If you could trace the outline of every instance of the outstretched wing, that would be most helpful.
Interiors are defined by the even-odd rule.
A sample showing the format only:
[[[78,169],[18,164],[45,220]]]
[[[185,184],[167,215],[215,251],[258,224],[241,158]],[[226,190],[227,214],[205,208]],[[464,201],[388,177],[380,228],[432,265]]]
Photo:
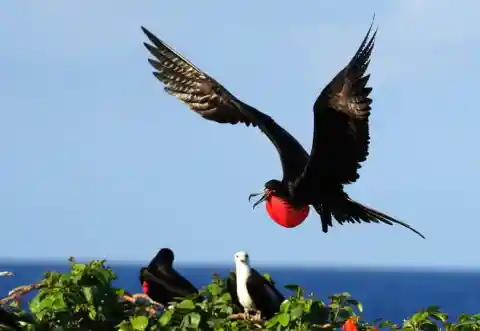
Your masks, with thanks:
[[[262,132],[270,139],[279,152],[285,177],[296,178],[303,170],[308,160],[308,155],[299,142],[269,116],[242,102],[234,96],[220,84],[146,29],[142,27],[143,31],[153,45],[143,43],[154,58],[147,61],[156,69],[154,76],[165,85],[165,91],[181,100],[192,110],[206,119],[220,123],[228,123],[233,124],[242,123],[259,127]]]
[[[370,38],[373,21],[362,43],[356,53],[350,61],[333,79],[323,90],[314,104],[314,134],[312,148],[309,162],[296,184],[296,188],[303,191],[318,185],[341,185],[355,182],[359,177],[358,170],[368,154],[369,140],[369,119],[372,100],[368,97],[372,89],[366,86],[371,75],[365,74],[369,64],[377,29]]]

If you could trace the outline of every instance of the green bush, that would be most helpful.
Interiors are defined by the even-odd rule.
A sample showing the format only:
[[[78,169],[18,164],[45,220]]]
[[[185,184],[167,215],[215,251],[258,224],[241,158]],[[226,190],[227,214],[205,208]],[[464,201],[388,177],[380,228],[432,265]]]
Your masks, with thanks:
[[[101,261],[93,261],[87,264],[80,264],[70,259],[71,271],[67,273],[47,272],[40,283],[17,290],[17,297],[33,289],[39,290],[28,304],[30,311],[21,311],[16,302],[12,301],[14,294],[2,302],[10,301],[8,309],[20,322],[24,329],[37,331],[50,330],[121,330],[125,331],[144,330],[279,330],[336,330],[344,326],[344,330],[373,330],[379,328],[398,330],[480,330],[480,315],[460,315],[455,322],[449,321],[448,315],[439,311],[438,307],[433,306],[417,313],[405,320],[402,325],[396,325],[388,321],[378,320],[372,323],[361,320],[362,305],[347,293],[332,295],[328,304],[315,299],[312,295],[304,295],[302,288],[295,285],[284,286],[292,292],[288,299],[283,302],[280,312],[267,321],[244,320],[237,307],[233,307],[226,286],[226,280],[214,275],[212,282],[204,287],[200,293],[205,299],[196,301],[194,296],[172,305],[162,312],[158,309],[154,309],[155,304],[147,300],[134,300],[134,297],[123,290],[112,286],[112,282],[116,277],[115,273]],[[0,326],[0,330],[14,330],[7,327]]]

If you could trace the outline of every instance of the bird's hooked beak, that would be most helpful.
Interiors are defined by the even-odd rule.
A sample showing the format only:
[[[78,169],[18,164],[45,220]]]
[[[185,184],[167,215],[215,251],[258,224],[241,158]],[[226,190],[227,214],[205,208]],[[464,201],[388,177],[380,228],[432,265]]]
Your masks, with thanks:
[[[249,199],[250,202],[252,198],[259,195],[263,194],[263,195],[258,201],[253,204],[253,208],[254,210],[256,206],[265,201],[270,197],[271,193],[271,191],[270,190],[265,188],[263,193],[260,193],[250,194],[248,199]]]

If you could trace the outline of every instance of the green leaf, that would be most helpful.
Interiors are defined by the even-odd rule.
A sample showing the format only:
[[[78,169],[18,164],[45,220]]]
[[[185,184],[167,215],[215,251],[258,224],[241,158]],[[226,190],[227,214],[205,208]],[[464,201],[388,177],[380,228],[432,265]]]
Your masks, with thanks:
[[[348,304],[355,306],[359,311],[361,314],[363,311],[363,305],[357,300],[353,299],[349,299],[345,302]]]
[[[190,324],[196,328],[198,328],[200,324],[201,320],[201,316],[200,314],[196,312],[193,312],[189,314],[190,322]]]
[[[107,269],[94,269],[96,270],[92,270],[92,276],[96,278],[102,285],[103,286],[108,286],[111,279],[111,274],[109,270]]]
[[[387,320],[386,320],[379,323],[378,328],[388,328],[386,327],[391,328],[396,327],[397,325],[391,321]]]
[[[272,328],[279,323],[278,318],[279,315],[277,315],[273,317],[270,320],[266,321],[266,322],[264,326],[268,329]]]
[[[283,286],[285,287],[285,288],[296,292],[297,291],[298,291],[300,287],[297,285],[292,284],[288,284]]]
[[[130,319],[131,324],[134,330],[137,330],[142,331],[146,329],[148,325],[148,318],[144,316],[137,316]]]
[[[82,287],[82,291],[84,295],[87,302],[87,303],[92,304],[93,304],[93,298],[92,287],[88,287],[84,286],[86,287]]]
[[[289,310],[291,303],[289,300],[284,300],[281,304],[280,308],[280,312],[287,312]]]
[[[161,326],[165,326],[168,325],[172,318],[174,311],[172,310],[167,310],[163,312],[158,321],[158,322]]]
[[[287,326],[290,320],[290,315],[287,314],[287,313],[283,313],[279,315],[277,315],[277,320],[279,324],[285,327],[286,326]]]
[[[442,323],[446,323],[448,319],[448,314],[440,312],[431,312],[430,315],[434,318],[441,321]]]
[[[220,300],[224,300],[223,301],[227,302],[232,300],[231,297],[230,293],[227,292],[223,294],[220,298]]]
[[[480,313],[475,314],[471,315],[471,319],[478,320],[480,321]]]
[[[176,308],[182,309],[191,310],[195,308],[195,303],[191,300],[187,300],[189,299],[182,301],[176,305]]]
[[[97,312],[94,306],[90,306],[92,307],[89,307],[89,317],[91,320],[95,320],[96,316],[97,316]]]
[[[424,322],[428,317],[428,312],[421,312],[414,314],[410,319],[413,323],[415,323]]]
[[[428,306],[425,310],[424,308],[424,311],[432,313],[433,312],[440,312],[440,307],[436,305],[430,305],[432,306]]]
[[[38,314],[41,310],[41,297],[39,292],[29,303],[29,307],[30,311],[34,314]]]
[[[291,320],[293,320],[297,319],[301,316],[303,315],[304,309],[302,306],[298,306],[294,308],[293,308],[291,312],[290,313]]]
[[[62,310],[66,308],[67,307],[66,304],[64,300],[63,293],[57,293],[53,298],[51,307],[56,310]]]
[[[74,276],[78,278],[79,280],[83,275],[85,271],[86,267],[86,265],[85,264],[74,264],[72,270],[72,276]]]

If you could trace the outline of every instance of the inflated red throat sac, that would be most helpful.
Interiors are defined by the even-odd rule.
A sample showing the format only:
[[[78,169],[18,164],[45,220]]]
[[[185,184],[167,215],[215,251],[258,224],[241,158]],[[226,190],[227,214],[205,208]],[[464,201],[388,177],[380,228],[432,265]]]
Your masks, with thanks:
[[[148,295],[149,293],[148,294],[149,290],[149,286],[147,282],[145,281],[143,281],[142,285],[142,289],[143,293]]]
[[[307,217],[309,213],[309,205],[297,209],[295,208],[285,200],[281,198],[272,195],[267,199],[266,204],[266,208],[270,218],[280,225],[287,228],[292,228],[297,226],[301,224]]]

